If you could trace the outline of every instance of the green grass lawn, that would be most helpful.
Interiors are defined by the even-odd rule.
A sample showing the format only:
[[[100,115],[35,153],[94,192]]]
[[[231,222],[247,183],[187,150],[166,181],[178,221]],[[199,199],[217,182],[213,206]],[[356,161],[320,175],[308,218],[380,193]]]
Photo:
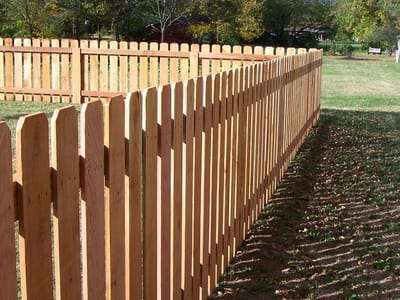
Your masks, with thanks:
[[[400,111],[400,64],[396,64],[394,56],[364,55],[355,56],[353,59],[345,59],[342,57],[332,57],[328,56],[324,57],[322,88],[322,98],[321,100],[322,108],[330,108],[360,110],[396,111]]]
[[[50,123],[54,110],[58,108],[70,105],[65,103],[56,103],[34,102],[8,101],[0,101],[0,121],[5,121],[11,129],[12,141],[13,153],[15,153],[15,148],[16,128],[19,118],[28,114],[40,112],[44,112],[46,115]],[[77,110],[79,110],[81,106],[76,106]]]
[[[15,128],[17,122],[20,117],[31,113],[42,112],[46,113],[46,115],[50,117],[55,109],[68,105],[69,104],[55,103],[32,102],[8,101],[0,101],[0,120],[3,120],[7,122],[11,128]]]
[[[247,239],[234,259],[210,299],[398,299],[400,295],[400,227],[399,223],[400,213],[400,66],[395,63],[394,57],[360,55],[352,59],[324,56],[321,118],[285,174],[285,178],[249,233]]]

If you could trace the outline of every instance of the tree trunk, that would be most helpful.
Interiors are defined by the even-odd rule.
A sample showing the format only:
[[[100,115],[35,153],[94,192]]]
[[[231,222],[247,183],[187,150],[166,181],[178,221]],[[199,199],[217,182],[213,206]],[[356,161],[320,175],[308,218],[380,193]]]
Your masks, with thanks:
[[[160,28],[160,43],[163,43],[165,38],[165,28],[166,27],[162,26]]]
[[[111,28],[111,32],[112,32],[114,36],[113,35],[113,39],[119,41],[120,37],[119,34],[119,30],[118,21],[115,19],[112,20]]]

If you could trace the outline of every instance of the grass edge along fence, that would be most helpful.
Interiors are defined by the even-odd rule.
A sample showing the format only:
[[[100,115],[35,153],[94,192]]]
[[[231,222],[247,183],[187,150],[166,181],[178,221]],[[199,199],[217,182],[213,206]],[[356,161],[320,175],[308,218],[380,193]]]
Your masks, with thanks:
[[[21,117],[17,125],[16,172],[13,177],[10,130],[5,122],[0,122],[0,200],[0,231],[2,238],[0,245],[0,299],[16,299],[19,290],[23,299],[183,299],[204,299],[216,285],[218,279],[280,181],[286,168],[319,116],[322,57],[321,50],[256,64],[128,94],[125,100],[122,94],[103,101],[93,101],[83,104],[78,128],[78,116],[73,106],[55,110],[50,127],[43,112]],[[19,236],[16,254],[15,235]]]
[[[264,61],[288,54],[305,53],[306,49],[240,46],[197,44],[158,43],[113,41],[54,39],[42,39],[0,38],[0,100],[35,101],[73,103],[85,102],[89,99],[95,99],[111,97],[120,94],[140,90],[152,86],[157,86],[216,73],[235,67],[251,64],[258,61]]]

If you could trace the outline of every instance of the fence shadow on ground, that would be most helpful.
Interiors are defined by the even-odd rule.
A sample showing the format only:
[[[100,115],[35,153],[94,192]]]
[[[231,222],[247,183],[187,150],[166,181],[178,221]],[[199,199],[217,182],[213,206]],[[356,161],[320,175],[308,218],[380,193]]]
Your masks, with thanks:
[[[399,113],[323,110],[320,122],[302,147],[297,158],[290,166],[282,183],[254,226],[214,292],[210,298],[239,299],[388,299],[400,297],[400,201],[400,117]]]

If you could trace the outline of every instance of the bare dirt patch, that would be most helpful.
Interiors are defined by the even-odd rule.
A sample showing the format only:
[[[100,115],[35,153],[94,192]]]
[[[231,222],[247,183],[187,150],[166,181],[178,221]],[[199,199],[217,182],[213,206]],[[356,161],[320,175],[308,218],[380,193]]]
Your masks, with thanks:
[[[400,298],[400,140],[400,113],[380,112],[359,112],[324,110],[320,122],[301,149],[296,159],[290,166],[282,183],[254,226],[213,293],[209,299],[395,299]]]

